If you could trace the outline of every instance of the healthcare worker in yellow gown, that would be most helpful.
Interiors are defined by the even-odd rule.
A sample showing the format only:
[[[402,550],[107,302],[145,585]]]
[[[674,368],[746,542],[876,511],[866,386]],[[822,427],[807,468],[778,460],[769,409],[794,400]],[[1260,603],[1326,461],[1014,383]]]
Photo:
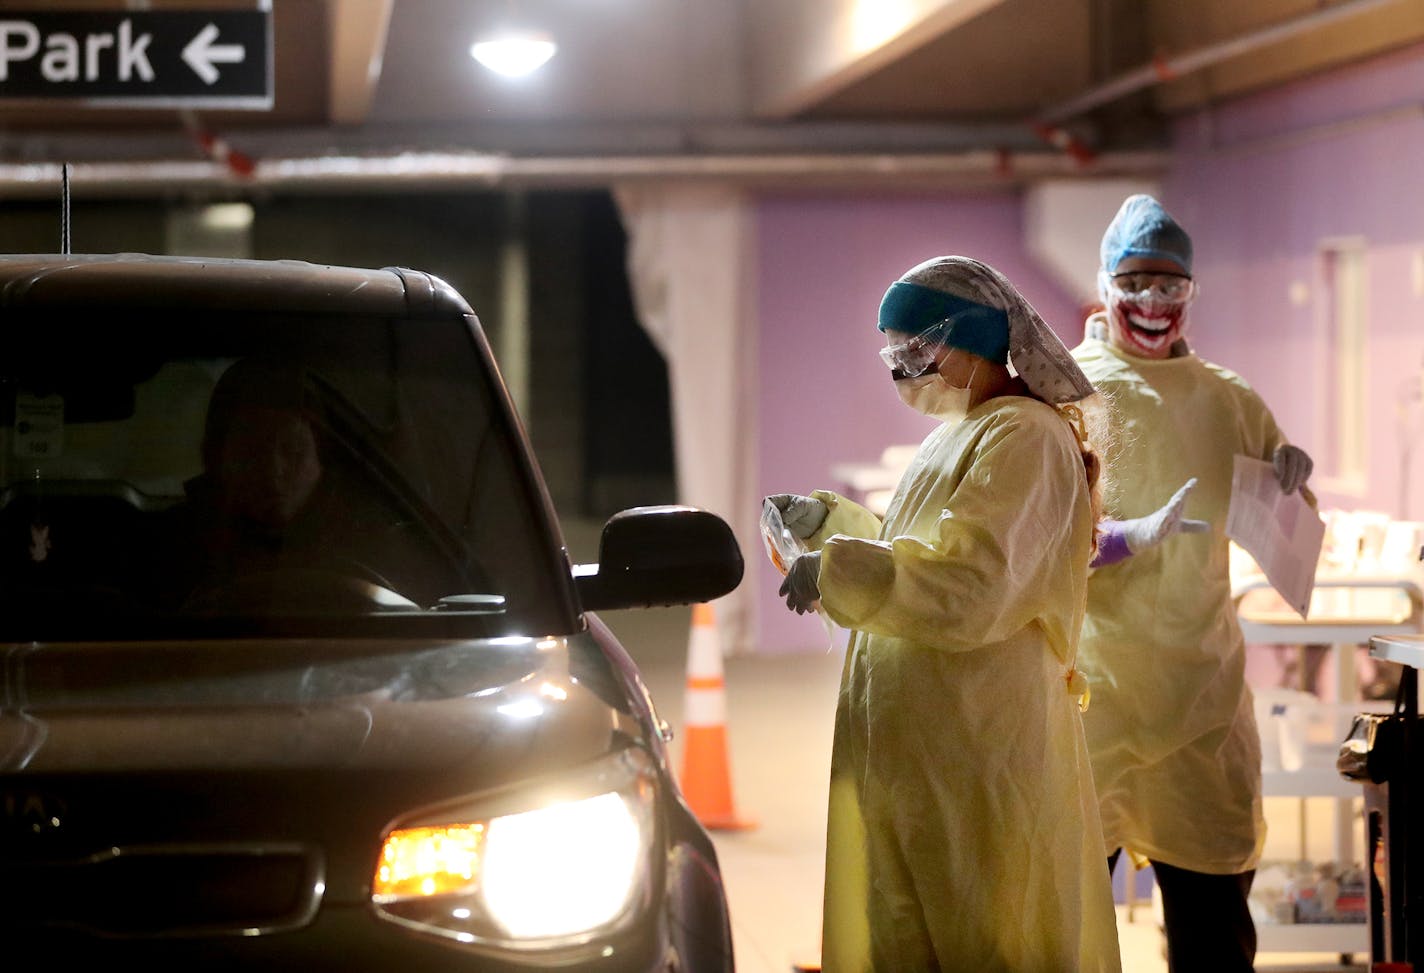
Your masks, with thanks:
[[[1257,941],[1246,900],[1263,841],[1259,739],[1244,670],[1244,642],[1231,599],[1225,526],[1236,454],[1271,462],[1284,492],[1302,489],[1312,465],[1304,451],[1289,445],[1264,402],[1240,376],[1194,355],[1183,338],[1187,309],[1195,294],[1190,237],[1154,198],[1136,194],[1125,201],[1102,239],[1099,284],[1105,310],[1088,319],[1088,336],[1072,353],[1112,407],[1113,433],[1105,455],[1113,476],[1104,496],[1106,520],[1091,581],[1079,665],[1093,687],[1093,705],[1085,720],[1111,868],[1121,850],[1139,864],[1151,861],[1163,901],[1170,968],[1174,973],[1250,971]],[[1136,536],[1155,515],[1157,541],[1174,530],[1179,535],[1150,547]],[[1151,512],[1174,490],[1171,523]]]
[[[908,406],[942,420],[923,442],[899,484],[884,519],[832,492],[773,496],[787,526],[813,550],[792,561],[780,592],[798,613],[819,605],[851,633],[837,708],[831,774],[822,961],[826,973],[949,971],[1040,973],[1120,970],[1115,920],[1082,724],[1088,685],[1074,666],[1094,541],[1096,460],[1075,403],[1094,393],[1065,347],[1004,276],[977,260],[949,255],[922,262],[889,287],[878,312],[895,389]]]

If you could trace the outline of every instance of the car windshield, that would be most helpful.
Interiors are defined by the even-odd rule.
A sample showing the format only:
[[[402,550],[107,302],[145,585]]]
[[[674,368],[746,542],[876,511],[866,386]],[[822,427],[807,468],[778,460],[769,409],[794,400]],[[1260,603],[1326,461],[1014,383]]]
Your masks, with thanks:
[[[216,313],[135,319],[51,309],[6,311],[0,342],[0,639],[149,637],[181,630],[208,633],[252,628],[321,634],[413,625],[484,634],[550,632],[567,616],[568,570],[546,504],[473,325],[463,318],[412,321],[344,316]]]

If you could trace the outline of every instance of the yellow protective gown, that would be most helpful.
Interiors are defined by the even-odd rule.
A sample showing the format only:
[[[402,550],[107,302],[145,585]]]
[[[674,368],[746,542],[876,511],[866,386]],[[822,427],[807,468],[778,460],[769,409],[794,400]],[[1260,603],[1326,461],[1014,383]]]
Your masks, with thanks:
[[[1185,517],[1209,521],[1210,532],[1174,535],[1155,547],[1092,573],[1079,665],[1093,686],[1093,704],[1085,720],[1108,852],[1121,847],[1139,863],[1146,858],[1202,873],[1235,874],[1255,868],[1265,833],[1261,804],[1260,747],[1251,694],[1244,677],[1244,642],[1231,599],[1225,529],[1235,454],[1269,461],[1284,438],[1265,403],[1239,376],[1190,354],[1163,360],[1140,359],[1120,352],[1105,341],[1088,338],[1072,353],[1111,405],[1115,428],[1106,456],[1105,516],[1122,520],[1153,513],[1191,476],[1199,480],[1185,507]]]
[[[871,512],[830,492],[816,492],[831,511],[810,545],[823,551],[819,580],[823,606],[837,623],[852,630],[838,701],[832,759],[822,960],[827,973],[946,971],[1034,973],[1120,970],[1116,926],[1079,706],[1084,685],[1073,669],[1086,589],[1092,519],[1082,462],[1070,427],[1054,409],[1035,399],[1004,396],[979,405],[959,425],[938,427],[924,441],[900,483],[882,524]]]

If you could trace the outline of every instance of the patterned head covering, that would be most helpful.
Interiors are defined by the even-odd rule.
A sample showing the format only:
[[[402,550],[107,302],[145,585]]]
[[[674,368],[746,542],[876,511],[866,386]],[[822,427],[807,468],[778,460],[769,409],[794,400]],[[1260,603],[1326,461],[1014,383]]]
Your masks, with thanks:
[[[961,256],[941,256],[922,262],[903,274],[899,281],[942,293],[1000,313],[1007,318],[1008,360],[1032,393],[1044,401],[1055,405],[1082,400],[1096,391],[1060,339],[1003,274],[978,260]]]

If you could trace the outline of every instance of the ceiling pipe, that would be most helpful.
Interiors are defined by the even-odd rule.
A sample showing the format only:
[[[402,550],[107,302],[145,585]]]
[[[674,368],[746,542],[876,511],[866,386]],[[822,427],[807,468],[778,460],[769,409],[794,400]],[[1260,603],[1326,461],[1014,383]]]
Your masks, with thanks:
[[[1052,131],[1056,124],[1132,93],[1257,49],[1298,35],[1400,0],[1348,0],[1286,21],[1168,58],[1156,58],[1151,62],[1087,91],[1039,114],[1034,124],[1041,131]]]
[[[991,147],[1012,151],[1037,151],[1042,147],[1019,122],[969,124],[897,122],[806,122],[772,123],[729,121],[685,123],[632,122],[482,123],[472,126],[390,125],[349,128],[311,127],[230,127],[225,136],[254,158],[291,158],[328,155],[389,156],[411,152],[476,153],[534,157],[605,155],[757,154],[806,155],[825,153],[960,153]],[[30,162],[65,161],[75,162],[181,160],[192,158],[191,141],[181,129],[131,131],[120,134],[75,133],[60,131],[23,134],[0,131],[0,161]]]
[[[1158,152],[1107,153],[1086,168],[1058,153],[1041,151],[1016,153],[988,151],[920,154],[865,153],[571,157],[514,157],[477,153],[414,153],[384,157],[261,158],[248,177],[235,179],[227,166],[211,161],[78,162],[69,166],[74,197],[163,196],[178,192],[206,192],[233,196],[280,192],[326,193],[441,189],[602,188],[629,180],[711,180],[745,186],[818,187],[884,185],[894,187],[1012,185],[1050,177],[1131,175],[1155,178],[1167,167],[1167,154]],[[0,164],[0,196],[43,198],[56,192],[62,174],[59,163]]]

